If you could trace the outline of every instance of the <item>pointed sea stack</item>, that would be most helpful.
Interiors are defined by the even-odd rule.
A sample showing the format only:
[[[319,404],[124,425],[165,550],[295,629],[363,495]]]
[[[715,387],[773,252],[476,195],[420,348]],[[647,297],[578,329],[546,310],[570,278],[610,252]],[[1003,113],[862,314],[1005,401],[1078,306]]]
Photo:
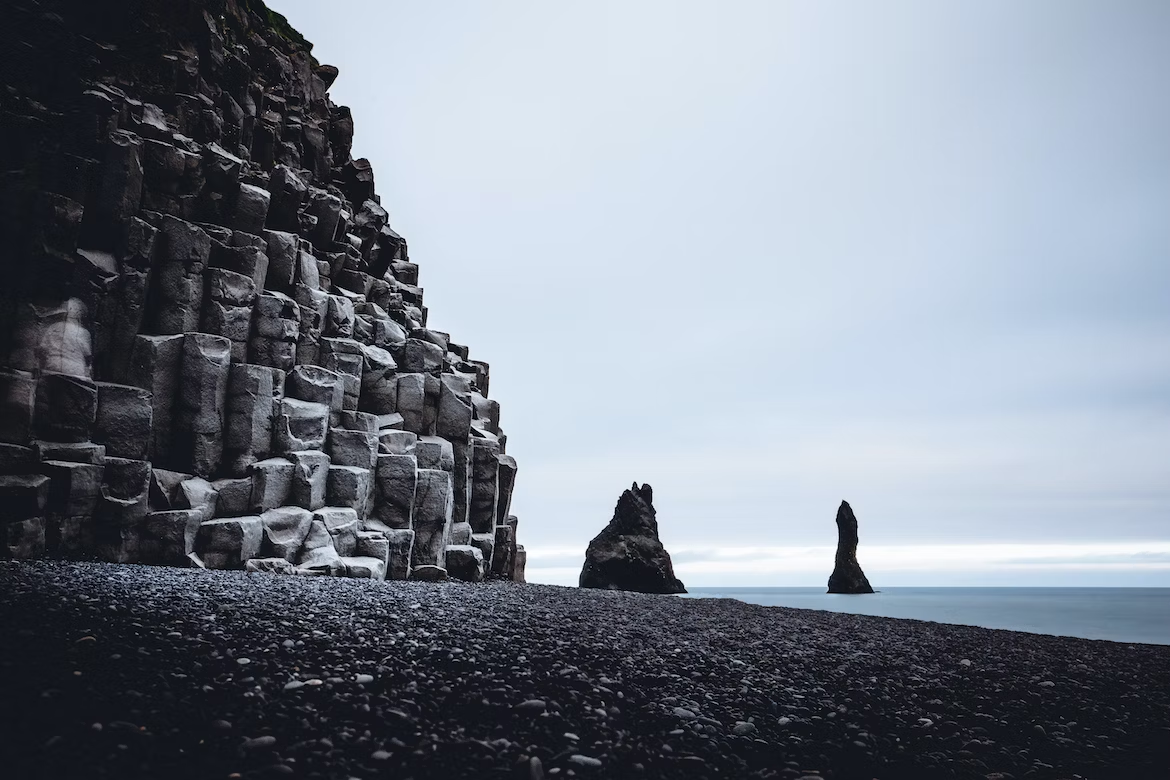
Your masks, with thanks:
[[[871,586],[858,563],[856,553],[858,542],[857,520],[848,502],[842,501],[837,514],[836,521],[839,533],[839,539],[834,570],[828,582],[828,593],[865,594],[874,592]]]
[[[639,486],[636,482],[619,497],[611,523],[589,543],[579,583],[580,587],[664,594],[686,593],[684,585],[674,574],[670,556],[659,540],[656,512],[652,504],[652,487],[648,484]]]

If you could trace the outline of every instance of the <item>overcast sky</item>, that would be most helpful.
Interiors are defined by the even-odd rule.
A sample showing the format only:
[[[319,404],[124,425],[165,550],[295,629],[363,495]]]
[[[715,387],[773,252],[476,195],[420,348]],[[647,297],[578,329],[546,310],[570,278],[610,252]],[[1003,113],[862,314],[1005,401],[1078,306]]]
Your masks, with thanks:
[[[618,495],[635,480],[653,484],[662,537],[687,585],[823,585],[832,567],[836,504],[849,499],[860,520],[860,561],[876,586],[923,584],[1170,584],[1170,3],[1133,1],[785,2],[778,0],[453,1],[267,0],[313,42],[319,59],[342,69],[331,96],[354,110],[355,154],[372,160],[382,201],[419,265],[431,322],[492,364],[491,390],[520,469],[514,503],[533,581],[575,584],[587,542],[609,521]]]

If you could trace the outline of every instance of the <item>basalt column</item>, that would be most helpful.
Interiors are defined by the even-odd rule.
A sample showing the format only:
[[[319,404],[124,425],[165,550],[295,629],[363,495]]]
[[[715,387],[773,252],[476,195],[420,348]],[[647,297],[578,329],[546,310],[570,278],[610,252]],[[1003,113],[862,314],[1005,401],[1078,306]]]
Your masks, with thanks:
[[[392,228],[369,161],[352,157],[352,113],[329,99],[337,69],[318,63],[301,35],[258,0],[39,0],[5,5],[0,47],[18,53],[2,71],[0,178],[0,506],[0,558],[55,557],[382,579],[523,579],[525,557],[510,510],[517,465],[507,452],[498,403],[489,398],[489,366],[433,324],[406,240]]]

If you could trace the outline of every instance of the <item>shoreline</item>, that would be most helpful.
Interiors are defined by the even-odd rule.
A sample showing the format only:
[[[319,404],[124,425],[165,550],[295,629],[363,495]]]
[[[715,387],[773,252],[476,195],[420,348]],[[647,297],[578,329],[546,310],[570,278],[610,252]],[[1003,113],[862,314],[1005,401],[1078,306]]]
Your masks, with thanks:
[[[749,604],[732,599],[673,598],[542,585],[379,582],[79,563],[0,563],[0,660],[8,683],[1,729],[15,747],[6,763],[13,777],[386,777],[658,777],[987,778],[1162,778],[1170,763],[1170,647],[1070,638],[914,620]]]
[[[871,594],[831,594],[818,587],[728,587],[694,587],[688,598],[724,597],[753,604],[966,626],[1038,635],[1170,647],[1170,587],[1050,587],[908,586],[887,588]]]

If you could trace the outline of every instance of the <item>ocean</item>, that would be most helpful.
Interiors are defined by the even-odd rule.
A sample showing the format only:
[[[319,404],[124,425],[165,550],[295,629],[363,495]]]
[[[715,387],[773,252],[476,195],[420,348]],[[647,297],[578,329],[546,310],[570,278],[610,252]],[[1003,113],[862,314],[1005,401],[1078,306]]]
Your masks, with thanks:
[[[799,587],[745,587],[691,588],[687,598],[730,598],[749,603],[919,620],[1131,643],[1170,644],[1170,588],[914,587],[886,588],[875,594],[857,595],[827,594],[823,588]]]

